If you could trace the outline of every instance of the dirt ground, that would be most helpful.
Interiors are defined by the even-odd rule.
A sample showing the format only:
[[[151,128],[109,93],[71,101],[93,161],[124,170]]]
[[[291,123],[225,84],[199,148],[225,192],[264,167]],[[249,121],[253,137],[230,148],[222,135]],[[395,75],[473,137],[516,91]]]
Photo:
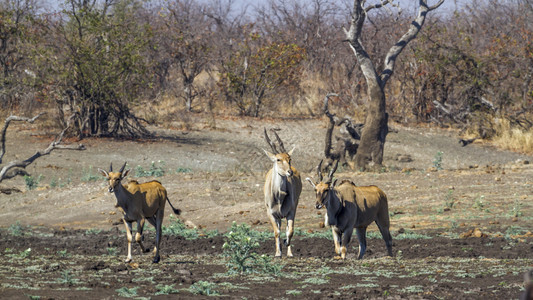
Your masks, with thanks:
[[[463,148],[455,131],[438,129],[393,127],[385,147],[385,167],[381,172],[363,173],[341,168],[335,176],[352,180],[358,185],[376,184],[388,194],[395,258],[385,257],[385,248],[374,224],[368,229],[371,237],[365,259],[356,261],[357,239],[353,238],[347,261],[335,260],[333,250],[333,242],[327,238],[329,229],[321,227],[323,213],[314,209],[314,196],[309,185],[305,182],[296,216],[295,258],[277,260],[283,267],[281,275],[228,276],[221,252],[224,239],[221,234],[189,241],[179,236],[164,236],[162,244],[162,263],[152,266],[149,254],[141,255],[134,245],[134,264],[123,263],[126,254],[126,239],[114,199],[97,173],[97,168],[108,169],[111,161],[117,169],[125,160],[132,169],[131,178],[141,181],[157,179],[167,188],[171,202],[183,211],[180,221],[203,232],[215,230],[226,232],[233,222],[249,224],[255,231],[269,230],[262,195],[264,176],[271,163],[261,149],[267,146],[262,137],[263,127],[280,127],[279,134],[288,148],[294,145],[293,165],[303,173],[301,177],[316,177],[314,170],[323,153],[325,123],[320,120],[296,120],[216,119],[216,129],[209,128],[200,119],[190,131],[152,128],[158,137],[149,141],[132,141],[109,139],[88,139],[81,141],[88,149],[84,151],[56,150],[27,168],[39,182],[38,187],[30,191],[22,178],[3,182],[0,187],[12,193],[0,195],[0,291],[3,297],[25,299],[35,297],[59,299],[89,296],[96,299],[128,297],[169,298],[177,295],[161,293],[160,287],[173,286],[180,298],[199,297],[192,289],[199,283],[210,282],[219,297],[240,298],[333,298],[516,299],[523,288],[522,273],[533,267],[532,200],[533,169],[530,156],[499,150],[478,141]],[[27,157],[50,143],[50,136],[36,125],[15,126],[8,131],[6,162]],[[135,177],[140,169],[148,172],[152,164],[166,173],[158,177]],[[262,241],[257,253],[274,256],[273,238]],[[165,226],[172,224],[171,211],[167,205]],[[148,245],[154,240],[153,231],[146,235]],[[120,289],[135,290],[135,296]]]

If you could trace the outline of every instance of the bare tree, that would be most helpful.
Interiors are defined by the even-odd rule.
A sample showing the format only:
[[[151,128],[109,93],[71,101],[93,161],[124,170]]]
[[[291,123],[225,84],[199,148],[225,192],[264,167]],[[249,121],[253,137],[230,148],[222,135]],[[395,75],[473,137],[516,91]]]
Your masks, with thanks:
[[[212,33],[209,26],[212,21],[202,12],[206,10],[194,1],[190,0],[176,0],[167,6],[169,14],[166,24],[167,28],[166,32],[167,36],[163,41],[166,49],[169,53],[170,67],[175,67],[177,74],[181,80],[183,86],[181,95],[185,100],[187,111],[192,111],[192,101],[202,93],[195,83],[195,79],[205,70],[209,63],[210,46]]]
[[[363,7],[366,1],[362,0],[354,0],[351,23],[349,30],[344,29],[347,40],[357,59],[367,84],[367,93],[369,98],[367,114],[360,144],[355,159],[355,166],[362,169],[376,168],[382,166],[383,156],[383,150],[386,136],[388,132],[388,115],[386,112],[386,99],[384,89],[388,81],[393,73],[396,60],[408,43],[414,39],[422,28],[427,17],[427,13],[439,7],[445,0],[440,0],[434,6],[428,6],[427,0],[419,0],[417,16],[410,26],[408,30],[389,50],[386,55],[382,71],[379,74],[374,64],[361,42],[361,38],[365,21],[370,10],[381,8],[392,2],[388,0],[382,1],[378,4]]]
[[[81,150],[85,150],[85,146],[83,144],[73,145],[65,145],[61,144],[65,132],[69,129],[71,121],[73,120],[73,116],[71,116],[67,124],[68,124],[48,146],[47,148],[37,151],[31,156],[23,160],[14,160],[1,167],[0,172],[0,182],[6,179],[10,179],[19,176],[29,175],[25,170],[26,167],[42,156],[50,154],[53,150],[58,149]],[[1,131],[0,132],[0,165],[6,152],[6,148],[5,144],[6,140],[6,133],[8,128],[12,121],[18,121],[32,123],[44,113],[40,113],[32,118],[23,117],[12,115],[7,118]]]

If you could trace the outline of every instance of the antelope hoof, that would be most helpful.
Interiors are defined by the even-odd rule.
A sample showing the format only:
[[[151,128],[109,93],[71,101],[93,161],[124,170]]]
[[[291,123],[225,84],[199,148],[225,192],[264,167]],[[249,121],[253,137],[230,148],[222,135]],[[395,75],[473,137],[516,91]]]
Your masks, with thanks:
[[[130,263],[132,260],[132,258],[127,258],[125,261],[125,263]]]
[[[160,262],[160,258],[158,255],[156,258],[155,256],[152,262],[152,263],[156,264],[154,263],[159,263]]]
[[[284,245],[287,246],[288,246],[287,239],[284,239],[283,242]]]
[[[144,251],[142,252],[146,253],[150,252],[150,249],[148,248],[143,249]]]
[[[334,257],[335,260],[339,260],[344,259],[340,256],[338,255]]]

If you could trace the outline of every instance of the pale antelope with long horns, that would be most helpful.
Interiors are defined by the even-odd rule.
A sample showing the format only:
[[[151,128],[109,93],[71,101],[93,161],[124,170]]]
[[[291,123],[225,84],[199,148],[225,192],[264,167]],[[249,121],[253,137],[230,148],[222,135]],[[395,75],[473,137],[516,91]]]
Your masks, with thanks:
[[[273,163],[273,167],[267,172],[264,188],[265,203],[268,216],[274,231],[276,246],[276,257],[281,257],[281,249],[280,234],[281,222],[284,217],[287,221],[286,236],[284,243],[287,247],[287,256],[292,258],[291,241],[294,230],[294,222],[299,198],[302,188],[301,178],[299,173],[291,164],[291,158],[294,148],[287,152],[284,147],[283,143],[275,131],[271,130],[274,134],[278,143],[279,148],[269,139],[266,129],[264,129],[264,138],[271,148],[273,152],[263,150]]]
[[[130,170],[123,171],[127,163],[125,163],[118,172],[113,172],[111,163],[109,172],[98,168],[98,171],[109,181],[109,192],[114,194],[117,201],[116,205],[123,214],[123,221],[126,228],[128,244],[128,253],[126,262],[132,261],[131,249],[132,239],[132,222],[137,222],[137,232],[135,236],[135,240],[140,246],[143,252],[148,252],[149,250],[145,248],[142,242],[143,238],[143,228],[146,219],[156,228],[156,241],[154,249],[154,256],[153,263],[157,263],[161,260],[159,253],[165,206],[167,200],[176,215],[180,215],[180,210],[173,207],[167,196],[167,192],[160,182],[156,181],[152,181],[140,184],[136,181],[132,180],[126,185],[121,185],[121,180],[127,176]]]
[[[322,160],[317,168],[319,182],[315,183],[310,178],[306,178],[314,188],[316,195],[316,208],[319,209],[325,206],[327,211],[325,218],[325,224],[331,226],[335,247],[335,251],[342,259],[346,258],[347,247],[350,242],[354,227],[356,229],[359,242],[359,250],[358,259],[362,259],[366,250],[366,231],[368,226],[375,221],[386,244],[388,255],[392,257],[392,238],[389,230],[390,222],[389,218],[387,197],[383,191],[376,186],[357,186],[349,180],[343,180],[340,184],[336,186],[336,180],[332,183],[333,177],[338,165],[338,160],[324,181],[321,171]]]

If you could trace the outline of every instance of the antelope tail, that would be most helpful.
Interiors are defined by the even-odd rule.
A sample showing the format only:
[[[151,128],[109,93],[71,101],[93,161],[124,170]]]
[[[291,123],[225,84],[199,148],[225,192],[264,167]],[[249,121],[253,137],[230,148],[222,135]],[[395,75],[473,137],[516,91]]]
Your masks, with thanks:
[[[176,215],[180,215],[181,212],[180,209],[175,208],[170,201],[168,197],[166,197],[166,199],[169,204]]]

